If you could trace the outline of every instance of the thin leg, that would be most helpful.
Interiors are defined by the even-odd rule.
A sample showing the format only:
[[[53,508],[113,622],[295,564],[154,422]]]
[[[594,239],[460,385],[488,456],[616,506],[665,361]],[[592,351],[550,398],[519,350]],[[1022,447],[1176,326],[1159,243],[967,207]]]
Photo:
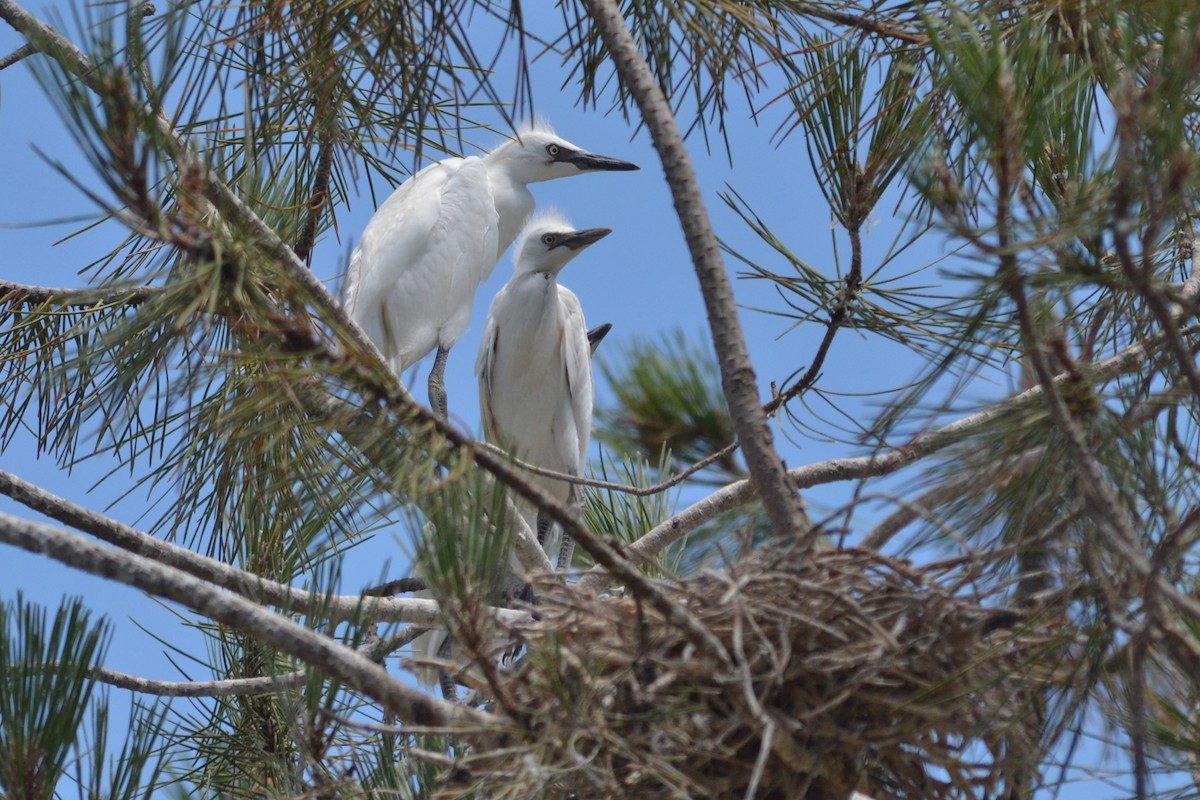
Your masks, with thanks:
[[[457,702],[458,700],[456,684],[447,672],[439,671],[439,683],[443,697],[450,702]],[[436,652],[436,656],[440,659],[444,660],[448,660],[452,657],[453,639],[449,635],[441,642]]]
[[[448,419],[448,400],[444,380],[444,372],[449,350],[439,345],[428,380],[428,388],[430,407],[443,419]]]
[[[544,548],[545,546],[546,538],[552,524],[552,520],[543,512],[539,511],[537,516],[536,525],[536,536],[538,544]]]
[[[556,566],[556,571],[562,572],[570,569],[574,546],[574,542],[570,535],[564,529]]]
[[[567,531],[563,529],[561,542],[555,571],[561,572],[570,570],[574,547],[574,542]],[[573,518],[578,519],[582,517],[582,501],[581,496],[573,485],[568,496],[568,507]]]

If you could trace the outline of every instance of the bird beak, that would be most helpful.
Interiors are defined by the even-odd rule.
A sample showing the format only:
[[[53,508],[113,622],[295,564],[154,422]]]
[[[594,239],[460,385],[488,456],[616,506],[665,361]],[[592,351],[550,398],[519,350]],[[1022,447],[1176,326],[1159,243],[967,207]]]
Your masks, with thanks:
[[[577,252],[596,242],[611,233],[611,228],[595,228],[576,231],[563,235],[558,246],[564,246],[573,251]]]
[[[579,171],[631,171],[641,169],[636,164],[612,157],[581,151],[577,151],[558,159],[574,165]]]
[[[613,323],[604,323],[587,331],[587,336],[590,351],[593,355],[600,344],[613,327]]]

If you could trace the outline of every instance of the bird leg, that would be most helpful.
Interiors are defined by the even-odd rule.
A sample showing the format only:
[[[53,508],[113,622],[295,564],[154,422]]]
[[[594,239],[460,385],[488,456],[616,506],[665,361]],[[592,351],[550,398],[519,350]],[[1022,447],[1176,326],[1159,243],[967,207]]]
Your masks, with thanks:
[[[539,510],[536,520],[536,537],[538,544],[544,548],[548,533],[553,523],[549,516]],[[513,595],[517,599],[524,603],[531,605],[537,605],[537,600],[532,585],[528,583],[524,583],[518,594]]]
[[[449,350],[439,345],[428,380],[428,390],[430,406],[443,420],[448,419],[448,401],[444,379],[444,372]]]
[[[442,694],[445,699],[450,702],[457,702],[458,700],[456,684],[447,672],[439,670],[439,683]],[[441,643],[436,651],[436,655],[439,659],[448,660],[452,657],[453,641],[452,637],[448,635]]]
[[[556,571],[562,572],[570,569],[575,543],[564,526],[562,530],[562,535],[556,567]],[[570,515],[578,520],[582,515],[582,498],[573,483],[569,492],[567,503]]]

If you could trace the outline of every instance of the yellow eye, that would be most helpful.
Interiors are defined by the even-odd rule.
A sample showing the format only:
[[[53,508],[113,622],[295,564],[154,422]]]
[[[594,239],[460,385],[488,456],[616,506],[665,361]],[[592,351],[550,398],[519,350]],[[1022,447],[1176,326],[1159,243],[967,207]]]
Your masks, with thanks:
[[[548,154],[552,157],[555,157],[559,154],[560,150],[559,146],[556,144],[549,144],[546,149]]]
[[[548,233],[542,236],[542,242],[548,246],[553,246],[557,240],[557,238],[554,234]]]

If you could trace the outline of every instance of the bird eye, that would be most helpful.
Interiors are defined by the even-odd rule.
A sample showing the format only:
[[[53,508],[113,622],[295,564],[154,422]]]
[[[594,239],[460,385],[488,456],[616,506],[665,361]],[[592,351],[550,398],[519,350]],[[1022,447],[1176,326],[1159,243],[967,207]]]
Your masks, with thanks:
[[[548,154],[552,157],[558,156],[560,149],[557,144],[549,144],[546,149]]]
[[[553,246],[557,240],[557,238],[554,234],[546,233],[541,239],[544,244],[548,246]]]

